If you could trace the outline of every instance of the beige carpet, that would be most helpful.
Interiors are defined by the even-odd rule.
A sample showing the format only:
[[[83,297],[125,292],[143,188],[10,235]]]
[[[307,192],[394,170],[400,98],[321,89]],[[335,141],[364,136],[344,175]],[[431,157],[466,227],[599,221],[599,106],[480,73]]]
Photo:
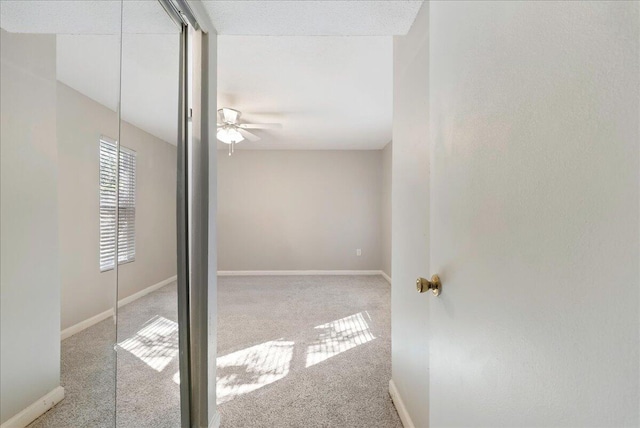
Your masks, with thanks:
[[[390,289],[385,280],[377,276],[284,276],[280,277],[219,277],[218,371],[217,394],[223,427],[402,427],[387,391],[390,377]],[[62,342],[62,384],[65,388],[66,397],[60,404],[33,423],[30,427],[178,427],[180,422],[177,349],[176,284],[171,284],[122,308],[119,315],[117,363],[117,399],[114,404],[115,388],[112,320],[107,320]]]
[[[388,393],[388,383],[391,377],[390,350],[390,286],[381,276],[282,276],[278,277],[221,277],[219,281],[218,372],[217,394],[223,427],[343,427],[347,428],[402,427]]]

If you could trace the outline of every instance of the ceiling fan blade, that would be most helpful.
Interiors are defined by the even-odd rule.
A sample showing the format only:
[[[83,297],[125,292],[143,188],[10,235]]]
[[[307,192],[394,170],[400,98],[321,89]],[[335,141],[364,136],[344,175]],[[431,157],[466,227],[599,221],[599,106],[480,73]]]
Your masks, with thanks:
[[[256,142],[256,141],[260,140],[260,137],[244,129],[240,128],[238,128],[238,130],[242,135],[244,137],[248,140],[252,142]]]
[[[253,124],[251,123],[243,123],[238,125],[240,128],[247,129],[281,129],[283,124],[275,123]]]

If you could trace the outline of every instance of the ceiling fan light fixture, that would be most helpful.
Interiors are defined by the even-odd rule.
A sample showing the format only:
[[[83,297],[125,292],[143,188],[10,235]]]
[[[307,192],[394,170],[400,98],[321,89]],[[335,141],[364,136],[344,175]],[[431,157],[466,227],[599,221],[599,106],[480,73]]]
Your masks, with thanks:
[[[242,114],[239,110],[224,107],[217,110],[220,120],[217,124],[217,131],[216,135],[218,140],[228,145],[229,151],[229,156],[233,153],[235,144],[243,141],[246,139],[251,142],[259,141],[260,137],[247,130],[250,129],[267,129],[282,128],[280,124],[269,123],[265,124],[245,123],[240,123],[239,120]]]
[[[220,117],[223,121],[224,122],[230,124],[236,124],[238,121],[241,115],[241,113],[237,110],[229,108],[222,108],[218,110],[218,112]]]
[[[217,139],[226,144],[233,144],[238,143],[244,140],[244,138],[240,132],[234,127],[228,127],[227,126],[218,128],[216,136],[217,136]]]

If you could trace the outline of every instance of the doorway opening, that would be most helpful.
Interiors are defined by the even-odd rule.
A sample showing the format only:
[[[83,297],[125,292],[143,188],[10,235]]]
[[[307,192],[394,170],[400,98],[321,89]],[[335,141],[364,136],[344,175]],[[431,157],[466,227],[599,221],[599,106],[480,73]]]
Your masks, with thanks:
[[[402,426],[388,393],[388,382],[391,376],[390,303],[390,207],[392,95],[392,37],[218,36],[218,102],[217,203],[218,307],[217,405],[223,422],[236,426],[303,426],[312,414],[317,422],[333,426]]]

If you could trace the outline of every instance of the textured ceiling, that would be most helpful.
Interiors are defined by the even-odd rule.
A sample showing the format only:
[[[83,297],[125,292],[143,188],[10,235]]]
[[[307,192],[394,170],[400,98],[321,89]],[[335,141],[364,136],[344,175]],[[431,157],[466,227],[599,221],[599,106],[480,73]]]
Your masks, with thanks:
[[[275,36],[298,35],[366,35],[370,36],[387,35],[405,35],[410,28],[422,3],[422,0],[380,0],[376,1],[358,0],[337,1],[333,0],[247,1],[204,0],[202,3],[219,35],[270,35]]]
[[[276,122],[284,124],[282,129],[254,131],[262,139],[255,143],[243,141],[237,149],[380,149],[391,140],[392,108],[392,37],[267,37],[259,36],[218,36],[218,106],[233,107],[243,112],[243,120],[261,123]],[[221,142],[218,147],[226,148]]]
[[[246,121],[283,123],[283,130],[254,131],[262,139],[255,143],[245,141],[238,145],[240,149],[379,149],[391,140],[392,102],[392,35],[402,35],[408,32],[423,2],[402,0],[376,1],[353,0],[341,1],[206,1],[201,2],[218,34],[218,105],[240,109]],[[319,37],[277,37],[273,36],[323,36]]]

